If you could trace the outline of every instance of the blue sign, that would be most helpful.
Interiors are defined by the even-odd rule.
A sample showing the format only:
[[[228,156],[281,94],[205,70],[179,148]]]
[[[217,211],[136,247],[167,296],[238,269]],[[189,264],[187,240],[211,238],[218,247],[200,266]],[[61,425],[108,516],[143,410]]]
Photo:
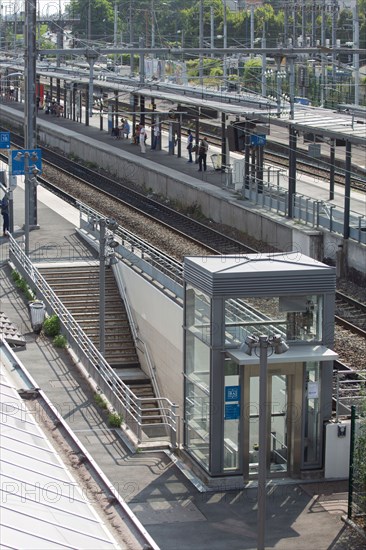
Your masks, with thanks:
[[[30,174],[34,173],[35,168],[38,174],[42,172],[42,157],[40,149],[35,149],[33,150],[20,150],[11,152],[11,175],[25,175],[26,163],[27,161],[28,163],[27,173]]]
[[[0,149],[9,149],[10,147],[10,132],[0,132]]]
[[[225,402],[236,401],[240,401],[240,386],[226,386],[225,389]]]
[[[266,143],[266,136],[267,135],[253,134],[249,137],[251,138],[250,143],[251,146],[264,146]]]
[[[239,419],[240,415],[240,404],[225,404],[225,414],[224,419],[227,420],[235,420]]]

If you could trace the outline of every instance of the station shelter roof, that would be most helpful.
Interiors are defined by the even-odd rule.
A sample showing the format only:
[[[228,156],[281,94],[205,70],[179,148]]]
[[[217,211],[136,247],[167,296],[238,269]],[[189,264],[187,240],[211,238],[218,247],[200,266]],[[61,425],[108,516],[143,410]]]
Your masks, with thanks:
[[[137,95],[156,100],[165,101],[180,105],[184,113],[184,107],[196,109],[204,107],[239,119],[254,119],[260,122],[285,127],[293,126],[300,134],[310,133],[329,139],[342,139],[358,146],[366,147],[366,125],[364,120],[346,113],[339,113],[329,109],[295,104],[293,119],[290,115],[290,105],[286,102],[281,108],[281,115],[277,116],[277,104],[272,100],[251,93],[245,94],[217,92],[200,87],[171,86],[164,83],[154,82],[150,84],[132,80],[120,80],[116,77],[108,77],[108,81],[100,80],[95,76],[94,89],[98,88],[107,91]],[[52,70],[47,69],[37,69],[37,73],[46,78],[52,77],[86,86],[89,82],[88,74],[82,75],[80,71],[70,70],[65,74],[64,69],[52,68]],[[19,67],[12,67],[15,69],[19,71]]]

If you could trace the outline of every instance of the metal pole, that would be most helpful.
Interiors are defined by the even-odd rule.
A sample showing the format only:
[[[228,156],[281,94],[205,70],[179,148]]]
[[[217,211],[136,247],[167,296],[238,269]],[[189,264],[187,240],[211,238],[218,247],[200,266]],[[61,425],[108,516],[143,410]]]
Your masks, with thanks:
[[[277,109],[277,118],[280,118],[281,114],[281,102],[282,84],[281,80],[282,76],[281,71],[281,58],[277,56],[277,62],[276,83],[276,91],[277,99],[276,97]]]
[[[226,0],[223,0],[223,46],[226,50],[227,46],[227,7]],[[226,54],[224,54],[223,61],[223,83],[224,87],[226,87],[227,75],[227,58]]]
[[[203,0],[200,0],[199,9],[199,46],[200,50],[202,50],[204,45],[203,36]],[[199,82],[200,86],[203,86],[203,56],[202,52],[200,52],[199,57]]]
[[[151,0],[151,48],[154,48],[155,46],[155,17],[154,0]]]
[[[133,32],[133,17],[132,0],[130,0],[129,9],[129,15],[130,35],[130,48],[133,48],[134,33]],[[130,56],[130,76],[132,77],[134,73],[134,53],[132,49]]]
[[[117,1],[115,1],[114,10],[114,41],[113,39],[114,48],[117,48],[117,30],[118,16]],[[117,54],[114,54],[114,65],[116,71],[116,68]]]
[[[354,79],[354,103],[357,107],[359,105],[360,97],[360,61],[360,55],[356,52],[353,56],[353,63],[354,71],[353,69]],[[353,22],[354,20],[353,29],[353,48],[358,50],[359,46],[359,16],[358,5],[356,1],[353,10]]]
[[[267,81],[266,76],[267,60],[267,56],[265,52],[263,55],[262,53],[262,65],[261,86],[261,93],[263,97],[267,97]],[[266,47],[265,26],[263,30],[262,43],[262,48],[266,48]]]
[[[289,128],[289,149],[290,147],[289,156],[289,165],[288,202],[288,217],[291,218],[293,217],[293,204],[294,198],[296,191],[296,169],[297,147],[297,136],[296,131],[292,123]]]
[[[99,221],[99,349],[100,353],[104,356],[105,352],[105,259],[106,237],[106,230],[105,219],[101,218]]]
[[[251,4],[250,7],[250,46],[252,50],[254,47],[255,27],[254,8],[254,4]]]
[[[88,44],[92,43],[91,42],[91,0],[89,0],[88,3],[88,27],[87,31],[88,37]]]
[[[36,0],[30,0],[25,3],[25,94],[24,121],[25,130],[24,137],[25,149],[30,150],[35,149],[36,143]],[[29,224],[37,226],[37,191],[36,187],[32,182],[27,170],[25,170],[25,211],[27,214],[25,224],[28,229],[28,246],[29,244]]]
[[[30,185],[29,162],[29,154],[27,151],[24,155],[24,161],[25,183],[25,218],[24,222],[25,244],[25,248],[24,252],[27,257],[29,254],[29,229],[30,207]]]
[[[210,18],[211,34],[211,38],[210,42],[211,48],[214,48],[215,46],[215,24],[213,7],[214,6],[210,6]],[[214,57],[214,55],[212,52],[211,57]]]
[[[267,457],[267,359],[268,337],[262,334],[259,338],[260,359],[259,382],[259,436],[258,440],[259,446],[259,451],[258,455],[259,459],[258,470],[258,500],[257,523],[258,530],[257,541],[257,549],[261,550],[265,549],[266,491]]]
[[[351,422],[350,445],[350,449],[349,472],[348,497],[348,505],[347,516],[350,520],[352,518],[353,496],[354,469],[354,456],[355,434],[355,426],[356,412],[356,408],[353,404],[351,407]]]
[[[344,222],[343,235],[345,239],[348,239],[350,234],[350,210],[351,188],[351,142],[347,140],[346,143],[346,148],[345,171],[345,181],[344,212]]]
[[[337,28],[338,8],[338,4],[337,0],[333,0],[332,11],[332,46],[333,50],[332,55],[332,85],[335,86],[336,76],[336,57],[337,55],[334,49],[335,47],[336,49],[336,36]]]
[[[294,107],[295,85],[295,71],[294,64],[295,56],[288,56],[289,68],[289,81],[290,87],[289,85],[290,103],[290,117],[293,121],[294,117]]]
[[[321,53],[321,88],[320,86],[321,95],[320,101],[322,108],[325,104],[326,100],[326,58],[325,53]],[[325,11],[326,7],[325,4],[325,0],[322,1],[321,25],[321,46],[325,47],[325,33],[326,15]]]
[[[139,55],[139,80],[141,84],[144,84],[145,80],[145,71],[144,58],[144,54],[142,51]],[[139,42],[139,46],[140,48],[144,48],[144,38],[140,36]]]
[[[89,117],[93,117],[93,96],[94,76],[94,61],[93,57],[88,59],[89,67],[89,87],[88,108],[87,106],[88,110]]]
[[[333,200],[334,198],[335,175],[335,140],[333,137],[330,141],[330,160],[329,177],[330,181],[329,196],[329,200]]]

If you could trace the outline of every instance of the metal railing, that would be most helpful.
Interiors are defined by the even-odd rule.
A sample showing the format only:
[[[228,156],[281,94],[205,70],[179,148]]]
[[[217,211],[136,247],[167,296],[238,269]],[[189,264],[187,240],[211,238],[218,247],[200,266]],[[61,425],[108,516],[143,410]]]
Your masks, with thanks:
[[[145,358],[148,369],[149,376],[151,381],[156,399],[159,404],[161,415],[165,424],[169,425],[169,419],[166,414],[164,403],[164,398],[161,397],[158,383],[156,377],[156,370],[153,364],[153,361],[148,347],[144,341],[139,337],[138,330],[132,311],[121,272],[115,269],[115,275],[120,293],[123,301],[129,322],[129,324],[134,342],[137,348],[142,348],[141,350]],[[179,425],[178,430],[179,432]]]
[[[335,205],[328,201],[315,199],[302,194],[296,193],[293,196],[293,220],[317,228],[322,228],[331,232],[343,235],[344,231],[344,209]],[[242,187],[243,197],[267,210],[274,211],[280,215],[287,216],[288,212],[288,190],[278,185],[268,184],[266,181],[260,182],[252,180],[248,187]],[[366,216],[355,212],[350,211],[350,238],[360,243],[366,244]]]
[[[14,238],[9,235],[9,257],[17,270],[27,281],[31,288],[36,291],[37,297],[44,302],[48,313],[58,315],[64,332],[68,339],[68,343],[94,381],[108,400],[113,408],[136,437],[139,445],[150,440],[155,436],[161,441],[169,442],[172,447],[177,447],[179,443],[179,417],[176,412],[177,406],[166,398],[139,398],[129,388],[115,373],[112,368],[104,358],[51,288],[38,270],[32,263]],[[154,406],[143,407],[147,403]]]
[[[334,372],[334,396],[336,404],[336,416],[337,420],[340,415],[350,414],[352,405],[356,406],[356,408],[364,402],[366,391],[366,370],[359,370],[355,371],[345,370],[338,370]]]

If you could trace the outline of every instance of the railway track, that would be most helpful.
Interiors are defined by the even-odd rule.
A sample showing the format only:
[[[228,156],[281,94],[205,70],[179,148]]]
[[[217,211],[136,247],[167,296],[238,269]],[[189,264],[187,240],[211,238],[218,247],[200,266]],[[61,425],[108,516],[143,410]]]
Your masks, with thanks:
[[[258,249],[254,248],[186,215],[178,212],[172,208],[138,192],[126,185],[81,165],[54,152],[43,148],[43,162],[67,176],[75,179],[85,185],[134,210],[143,216],[151,219],[183,236],[206,250],[210,254],[239,254],[258,253]],[[366,337],[365,325],[366,311],[366,305],[356,301],[342,293],[336,292],[337,308],[336,322],[353,333]],[[68,202],[75,205],[78,201],[62,189],[43,178],[38,177],[39,182],[44,186]],[[17,140],[18,147],[22,145],[20,136]]]
[[[338,324],[351,331],[357,333],[366,338],[366,305],[341,292],[337,291],[336,296],[336,315],[335,317]]]

